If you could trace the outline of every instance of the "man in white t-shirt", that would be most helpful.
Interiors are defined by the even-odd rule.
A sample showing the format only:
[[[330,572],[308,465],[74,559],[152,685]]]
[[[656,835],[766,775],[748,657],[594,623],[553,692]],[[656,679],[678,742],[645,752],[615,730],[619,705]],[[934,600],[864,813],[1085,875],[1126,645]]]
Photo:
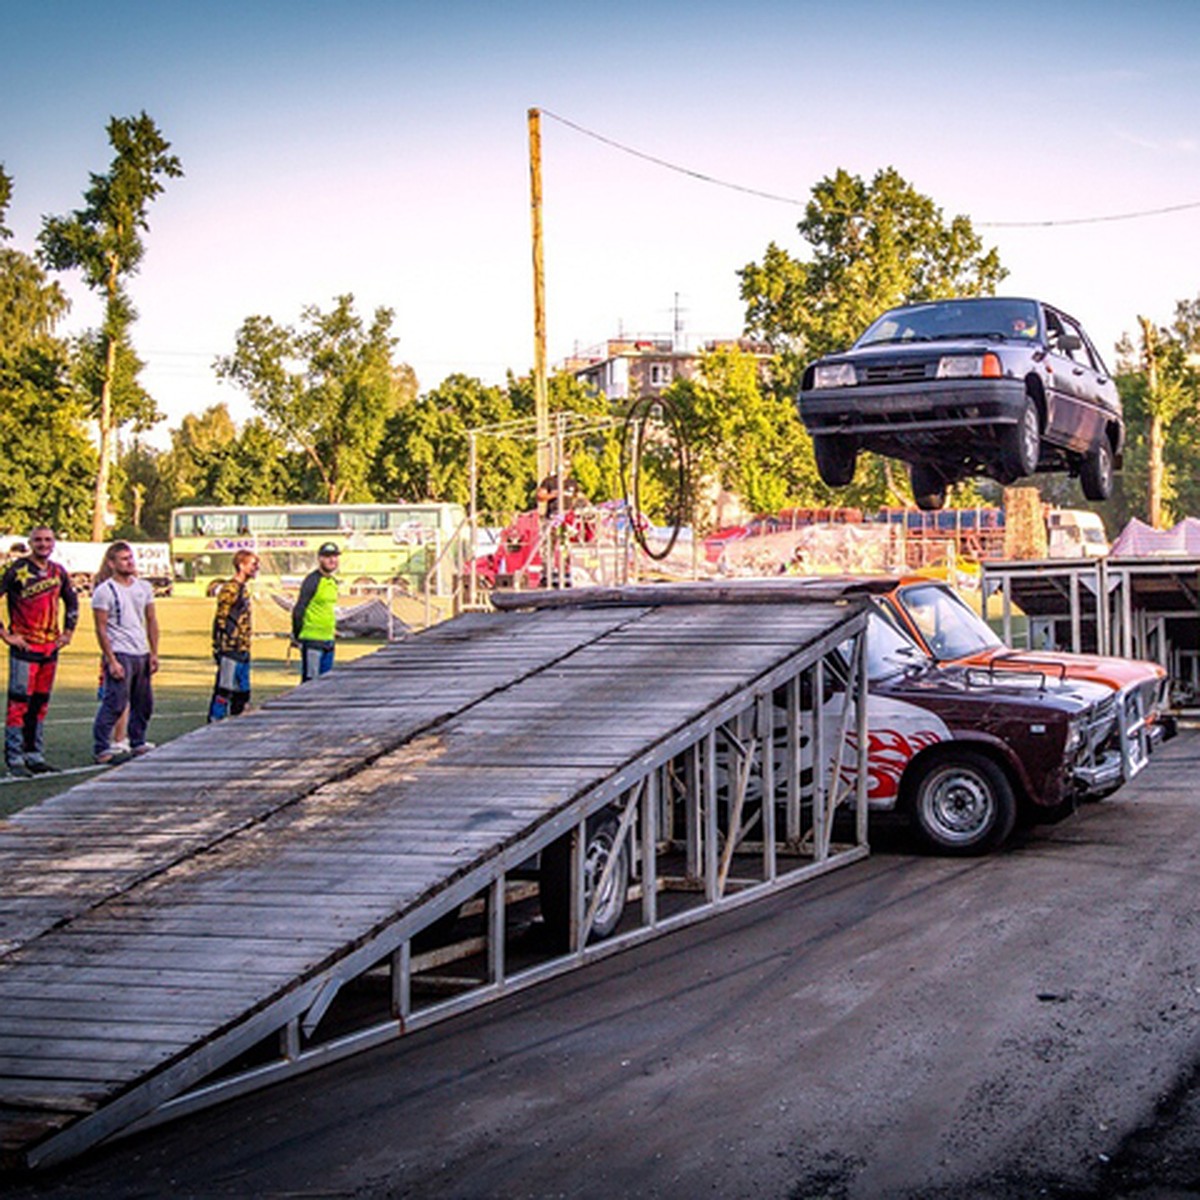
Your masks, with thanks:
[[[128,705],[130,753],[138,757],[154,747],[146,738],[146,730],[153,710],[152,675],[158,668],[158,626],[152,586],[137,577],[134,553],[127,542],[114,542],[106,551],[105,562],[112,574],[94,589],[91,602],[97,638],[103,656],[102,699],[93,727],[94,754],[96,763],[112,763],[115,757],[109,745],[114,725]]]

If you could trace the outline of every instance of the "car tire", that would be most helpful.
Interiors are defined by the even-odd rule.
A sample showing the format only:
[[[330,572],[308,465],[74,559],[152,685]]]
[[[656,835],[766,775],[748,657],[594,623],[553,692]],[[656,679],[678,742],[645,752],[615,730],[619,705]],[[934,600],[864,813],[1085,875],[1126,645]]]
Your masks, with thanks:
[[[1013,789],[1003,769],[986,755],[967,748],[953,748],[930,759],[921,766],[911,785],[911,813],[916,830],[928,847],[941,854],[963,856],[984,854],[1004,843],[1014,828],[1017,812]]]
[[[853,480],[856,469],[858,449],[852,438],[844,436],[827,435],[813,435],[812,440],[815,460],[820,477],[827,486],[839,488],[848,486]]]
[[[947,489],[945,476],[935,467],[925,463],[917,464],[910,465],[910,480],[916,506],[923,511],[937,511],[944,507]]]
[[[565,951],[570,949],[571,879],[571,838],[569,834],[556,840],[541,853],[538,881],[540,907],[548,935],[555,948]],[[613,809],[603,809],[588,819],[585,852],[585,907],[590,906],[595,888],[613,851],[620,821]],[[620,857],[593,923],[589,940],[603,940],[614,932],[624,912],[630,880],[629,846],[623,845],[620,850]]]
[[[1037,407],[1030,396],[1026,394],[1016,423],[1000,429],[1002,472],[1012,480],[1035,474],[1040,456],[1041,427]]]
[[[1080,482],[1085,497],[1091,501],[1105,501],[1112,495],[1114,468],[1112,449],[1107,437],[1102,437],[1096,448],[1085,455],[1082,462],[1080,474]]]

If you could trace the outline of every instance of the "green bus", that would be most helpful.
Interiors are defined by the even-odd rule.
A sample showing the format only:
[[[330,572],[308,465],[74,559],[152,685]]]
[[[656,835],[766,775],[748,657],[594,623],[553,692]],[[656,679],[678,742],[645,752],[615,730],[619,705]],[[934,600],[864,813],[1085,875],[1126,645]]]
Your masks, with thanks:
[[[466,513],[459,503],[428,503],[183,507],[172,511],[170,549],[176,595],[213,595],[233,573],[233,554],[240,549],[252,549],[260,558],[260,581],[284,589],[298,587],[304,576],[317,566],[317,547],[326,542],[336,542],[341,552],[338,575],[351,589],[395,585],[415,594],[450,595],[469,542]]]

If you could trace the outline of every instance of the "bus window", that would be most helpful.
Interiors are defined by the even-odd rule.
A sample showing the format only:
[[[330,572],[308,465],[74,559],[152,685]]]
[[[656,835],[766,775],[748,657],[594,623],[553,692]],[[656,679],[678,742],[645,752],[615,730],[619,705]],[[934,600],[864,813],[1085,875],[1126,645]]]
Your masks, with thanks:
[[[336,531],[341,528],[339,514],[336,510],[330,511],[310,511],[294,512],[287,514],[287,527],[291,530],[307,530]]]
[[[246,529],[252,533],[257,533],[281,531],[288,529],[286,514],[280,511],[268,511],[266,512],[247,512],[246,517]]]

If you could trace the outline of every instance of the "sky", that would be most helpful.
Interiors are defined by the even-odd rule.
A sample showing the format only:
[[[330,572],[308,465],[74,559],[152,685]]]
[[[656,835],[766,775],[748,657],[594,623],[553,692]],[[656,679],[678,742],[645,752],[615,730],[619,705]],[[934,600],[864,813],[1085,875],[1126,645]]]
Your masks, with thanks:
[[[32,252],[43,218],[79,208],[90,172],[105,172],[113,155],[104,130],[110,117],[149,113],[185,169],[150,207],[145,259],[130,288],[140,314],[132,336],[146,367],[141,379],[166,415],[158,440],[185,415],[224,401],[239,420],[252,414],[246,397],[211,371],[251,314],[294,325],[307,305],[327,309],[347,291],[366,320],[378,305],[395,310],[396,359],[413,365],[423,392],[457,371],[497,384],[534,361],[527,110],[541,108],[548,355],[551,365],[620,333],[670,333],[678,318],[689,346],[742,331],[737,272],[774,242],[804,258],[797,225],[814,184],[841,168],[868,179],[890,165],[944,212],[967,215],[1010,272],[1000,291],[1044,299],[1077,316],[1113,367],[1115,342],[1144,316],[1166,325],[1178,301],[1200,297],[1200,5],[1193,0],[1145,0],[1138,5],[1065,0],[1058,5],[810,0],[607,1],[211,0],[192,5],[128,0],[0,0],[0,161],[14,180],[13,246]],[[98,324],[99,301],[68,276],[73,305],[64,333]],[[682,169],[673,171],[581,132],[565,122]],[[1177,211],[1122,220],[1096,219],[1177,207]]]

